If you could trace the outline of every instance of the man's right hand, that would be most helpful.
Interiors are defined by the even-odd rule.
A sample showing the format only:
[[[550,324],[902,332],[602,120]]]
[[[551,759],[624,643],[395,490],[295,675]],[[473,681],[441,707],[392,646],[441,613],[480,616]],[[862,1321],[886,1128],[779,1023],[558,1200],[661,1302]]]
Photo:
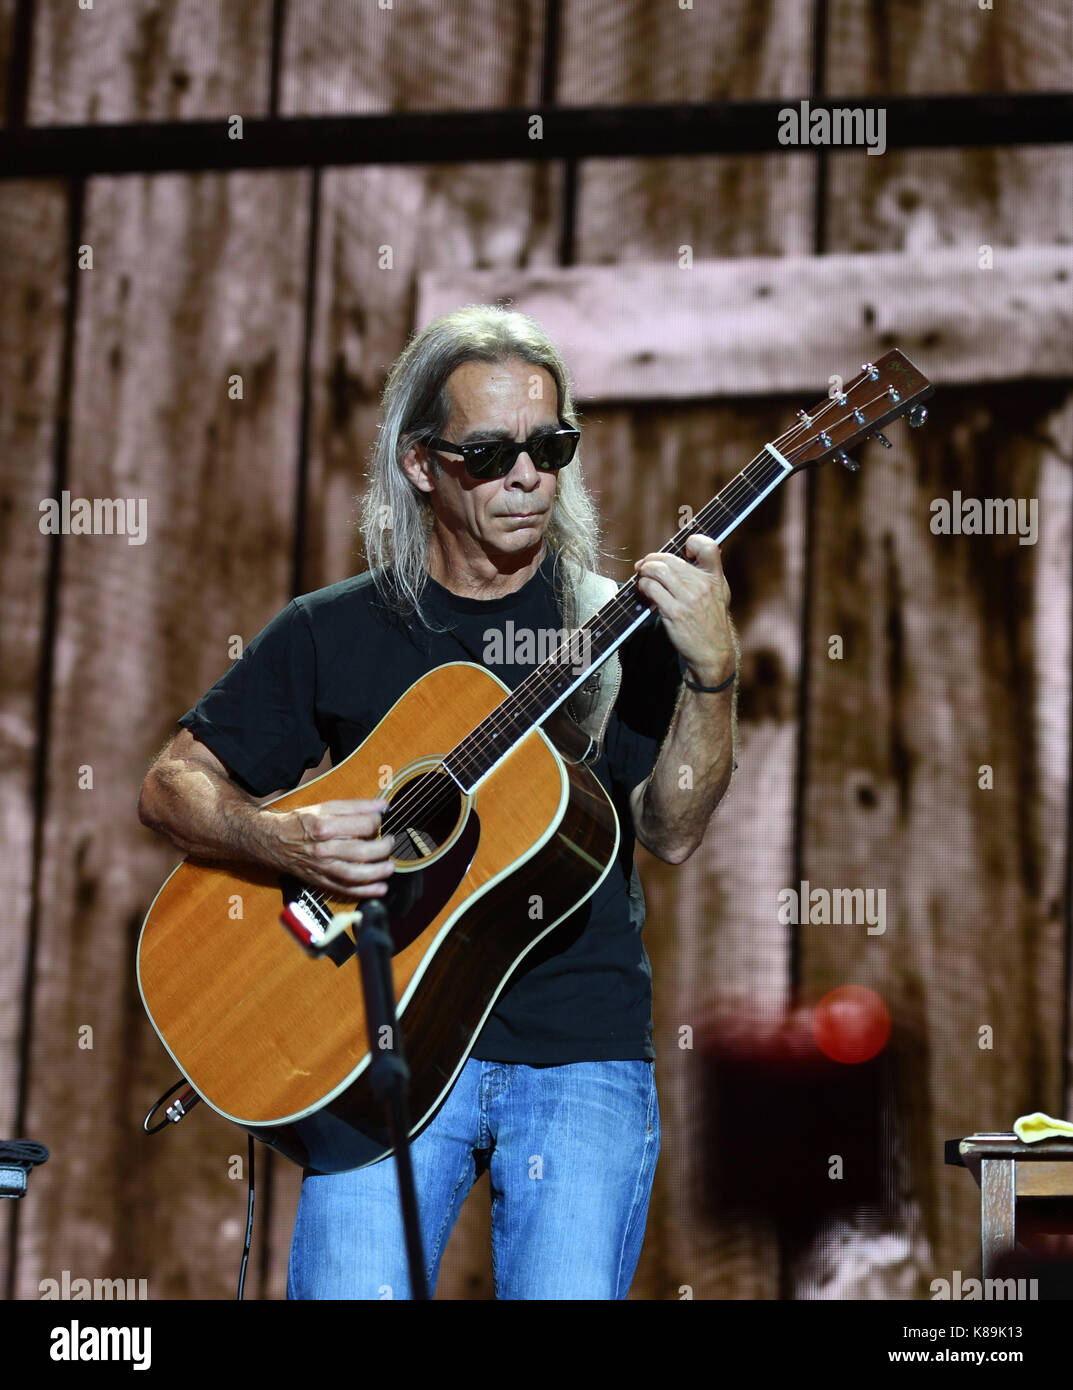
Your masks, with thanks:
[[[393,870],[390,858],[394,837],[379,835],[381,814],[389,804],[384,800],[332,800],[297,809],[275,810],[271,802],[256,799],[236,784],[224,762],[183,727],[160,753],[145,777],[138,810],[143,823],[168,836],[184,854],[213,861],[244,860],[298,877],[303,882],[349,901],[384,895]]]
[[[381,813],[389,807],[385,800],[332,800],[301,808],[275,812],[270,806],[262,807],[261,829],[271,835],[277,867],[336,897],[358,900],[385,895],[394,867],[390,857],[395,838],[390,834],[380,836]]]

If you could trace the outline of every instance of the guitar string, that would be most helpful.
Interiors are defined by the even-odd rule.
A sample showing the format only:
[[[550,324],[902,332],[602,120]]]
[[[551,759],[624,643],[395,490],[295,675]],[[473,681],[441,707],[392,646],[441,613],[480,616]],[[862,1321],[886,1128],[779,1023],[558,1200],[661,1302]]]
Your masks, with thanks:
[[[446,772],[431,771],[418,776],[381,817],[380,833],[394,833],[395,828],[403,830],[408,820],[427,819],[462,794]],[[540,671],[556,658],[555,654],[529,676],[466,736],[457,747],[467,746],[467,762],[476,763],[478,753],[493,748],[495,733],[481,733],[482,727],[497,718],[502,727],[514,722],[519,714],[532,715],[524,706],[531,696],[539,696],[542,681],[533,681]],[[773,459],[761,452],[714,498],[695,516],[693,530],[698,529],[707,511],[726,493],[732,502],[758,490],[745,480],[744,475],[755,463]],[[614,639],[619,618],[626,616],[627,605],[621,602],[627,589],[635,592],[636,578],[632,576],[595,616],[605,615],[602,631],[610,629]],[[329,911],[324,893],[303,885],[303,892],[319,909]],[[531,727],[514,742],[519,743],[533,731]],[[516,709],[505,715],[501,712],[512,703]],[[427,783],[428,778],[435,778],[436,785],[430,790]],[[452,756],[448,752],[441,761],[441,768]],[[351,901],[331,895],[336,901]],[[674,544],[678,539],[677,534],[668,545]]]
[[[569,638],[493,710],[442,760],[445,764],[464,745],[463,755],[455,758],[456,770],[463,776],[478,765],[482,754],[500,751],[494,740],[521,717],[530,719],[544,708],[544,698],[556,693],[557,673],[547,668],[564,664],[559,660],[564,652],[569,655]],[[635,605],[636,577],[631,577],[600,611],[604,621],[598,632],[607,635],[612,642],[617,637],[619,620],[628,617],[632,622],[638,610]],[[423,794],[412,792],[394,803],[384,819],[412,818]],[[758,489],[745,481],[727,500],[734,502]],[[707,519],[704,514],[716,503],[713,498],[697,515],[692,530],[698,530]],[[437,799],[424,803],[420,809],[426,814],[436,806]],[[445,790],[448,799],[453,793],[453,787]],[[728,493],[740,475],[725,489]],[[748,467],[764,458],[760,454]],[[587,625],[577,631],[587,631]],[[651,611],[653,605],[644,605]]]
[[[469,734],[462,742],[466,747],[460,758],[455,758],[456,770],[462,775],[479,765],[481,755],[491,751],[500,732],[509,732],[520,716],[532,721],[532,715],[540,713],[546,698],[554,695],[561,682],[553,668],[563,665],[563,654],[569,655],[569,638]],[[771,459],[763,450],[713,499],[698,513],[692,524],[678,533],[663,549],[675,554],[691,533],[704,529],[718,511],[729,511],[724,502],[736,503],[745,493],[759,491],[746,476],[753,465]],[[613,609],[604,622],[612,641],[617,635],[617,622],[632,608],[631,620],[641,608],[634,601],[635,576],[623,585],[608,606]],[[831,398],[807,423],[801,422],[783,435],[778,442],[785,442],[792,435],[807,429],[828,410],[845,402]],[[413,814],[415,803],[402,798],[393,808],[408,816]],[[851,384],[846,396],[860,384]]]
[[[548,669],[568,646],[568,641],[501,702],[452,752],[463,749],[461,757],[455,759],[456,769],[463,777],[480,766],[481,757],[493,749],[498,755],[502,746],[494,743],[500,733],[515,732],[520,717],[532,725],[533,717],[541,712],[545,698],[555,693],[557,679]],[[418,777],[414,786],[394,803],[384,815],[382,827],[391,830],[390,824],[412,819],[417,815],[428,816],[453,799],[456,789],[453,783],[431,791],[427,786],[419,787],[426,778]],[[691,534],[703,528],[711,518],[704,513],[726,510],[724,499],[734,504],[747,492],[758,490],[745,475],[758,463],[771,458],[762,450],[727,486],[699,512],[691,525],[679,532],[665,548],[670,553]],[[611,641],[616,637],[618,620],[627,616],[626,610],[632,607],[631,621],[639,610],[634,601],[636,576],[625,583],[608,604],[603,631],[610,630]],[[801,421],[778,438],[777,444],[786,444],[792,436],[809,429],[822,414],[845,402],[832,398],[806,422]],[[847,399],[869,377],[853,383],[843,392]],[[869,406],[886,395],[885,390],[868,402]],[[531,732],[531,727],[514,741],[519,742]],[[444,764],[452,757],[449,752],[443,759]],[[849,420],[848,414],[838,424]]]
[[[514,724],[520,715],[530,718],[542,708],[541,696],[554,694],[554,679],[547,669],[570,643],[566,641],[455,747],[467,749],[464,756],[472,768],[479,765],[479,756],[491,749],[500,729],[481,732],[485,725],[496,723],[505,727]],[[760,491],[746,476],[757,463],[773,461],[765,448],[697,513],[692,523],[679,531],[663,549],[675,554],[674,546],[682,547],[689,536],[704,528],[717,511],[727,511],[733,520],[732,506],[750,492]],[[415,786],[388,807],[381,820],[381,831],[419,816],[427,817],[453,800],[458,790],[454,784],[436,787],[430,795],[427,787],[418,792],[416,787],[432,774],[440,784],[444,777],[438,772],[417,777]],[[829,410],[848,404],[851,395],[872,378],[866,373],[845,388],[839,397],[832,397],[806,419],[800,420],[772,442],[781,452],[795,450],[794,438],[811,429]],[[632,606],[631,622],[638,610],[633,597],[638,576],[632,576],[599,612],[607,615],[599,633],[610,630],[613,641],[618,620],[627,616],[626,610]],[[864,404],[866,410],[883,398],[891,399],[886,388]],[[303,889],[319,906],[325,907],[323,896],[318,890]],[[830,427],[837,428],[853,417],[853,409]],[[532,732],[532,726],[514,741],[519,743]],[[525,706],[535,696],[535,708]],[[443,758],[442,767],[456,749]],[[902,414],[911,401],[904,401]],[[504,713],[508,705],[513,707],[509,713]],[[654,606],[645,604],[651,613]]]
[[[546,698],[556,693],[557,677],[547,668],[563,664],[557,660],[570,645],[567,641],[488,715],[452,752],[463,749],[461,756],[455,758],[456,769],[464,777],[480,766],[481,757],[494,749],[497,754],[502,746],[494,744],[500,733],[517,732],[516,725],[520,718],[532,725],[533,717],[542,711]],[[713,499],[697,515],[690,527],[685,528],[665,547],[670,553],[691,534],[702,529],[712,518],[704,513],[727,510],[724,501],[735,503],[747,492],[759,491],[746,476],[754,465],[771,457],[763,450]],[[418,814],[427,816],[451,800],[455,793],[454,784],[429,793],[428,786],[417,788],[425,779],[418,777],[413,788],[394,803],[385,814],[382,824],[412,819]],[[636,577],[632,577],[609,602],[604,625],[598,632],[609,630],[612,641],[617,635],[617,623],[632,607],[631,621],[641,607],[634,602]],[[846,402],[832,398],[807,421],[801,421],[778,438],[783,445],[794,435],[809,429],[827,411]],[[844,394],[847,402],[850,394],[870,378],[865,377],[861,382],[852,383]],[[869,401],[868,406],[886,395],[885,390]],[[444,759],[444,764],[452,757],[450,752]],[[520,736],[527,737],[531,727]],[[839,424],[850,418],[845,415]]]

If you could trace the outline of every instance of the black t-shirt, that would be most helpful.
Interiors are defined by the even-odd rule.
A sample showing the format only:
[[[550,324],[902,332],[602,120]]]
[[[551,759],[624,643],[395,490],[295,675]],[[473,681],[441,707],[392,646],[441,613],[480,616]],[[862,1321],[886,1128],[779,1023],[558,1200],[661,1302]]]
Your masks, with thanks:
[[[295,599],[248,644],[242,656],[179,722],[226,764],[239,784],[258,797],[295,786],[305,770],[319,764],[327,747],[334,765],[354,751],[413,683],[432,668],[456,660],[482,663],[513,690],[548,655],[538,635],[563,627],[551,582],[551,550],[538,571],[517,592],[489,601],[458,596],[429,578],[421,604],[441,632],[429,631],[416,619],[404,624],[389,615],[368,572]],[[631,790],[649,776],[669,724],[678,688],[678,664],[663,628],[652,618],[620,648],[624,679],[593,771],[613,801],[620,826],[619,855],[597,890],[525,957],[481,1029],[472,1053],[475,1058],[539,1065],[598,1060],[652,1059],[651,969],[641,938],[645,904],[633,859],[634,837],[628,800]],[[526,631],[537,635],[531,654],[519,642]]]

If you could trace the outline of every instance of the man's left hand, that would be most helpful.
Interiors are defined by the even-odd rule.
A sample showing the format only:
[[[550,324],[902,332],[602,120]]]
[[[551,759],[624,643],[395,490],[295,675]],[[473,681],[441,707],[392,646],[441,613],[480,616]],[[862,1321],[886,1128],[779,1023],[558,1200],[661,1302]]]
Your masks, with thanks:
[[[689,679],[703,686],[719,686],[734,673],[736,658],[734,638],[729,615],[730,589],[722,569],[720,547],[711,537],[694,533],[685,542],[686,553],[696,558],[696,564],[665,552],[652,552],[635,563],[639,591],[659,612],[670,639],[686,664]]]

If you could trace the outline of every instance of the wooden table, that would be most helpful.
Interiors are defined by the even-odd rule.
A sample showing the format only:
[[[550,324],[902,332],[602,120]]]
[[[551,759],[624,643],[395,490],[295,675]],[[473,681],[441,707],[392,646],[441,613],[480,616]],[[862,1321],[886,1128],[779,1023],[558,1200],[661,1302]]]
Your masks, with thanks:
[[[976,1134],[946,1142],[946,1163],[968,1167],[979,1187],[981,1196],[982,1277],[993,1277],[1000,1257],[1013,1251],[1016,1241],[1017,1201],[1024,1199],[1073,1197],[1073,1139],[1051,1138],[1027,1145],[1012,1133]]]

